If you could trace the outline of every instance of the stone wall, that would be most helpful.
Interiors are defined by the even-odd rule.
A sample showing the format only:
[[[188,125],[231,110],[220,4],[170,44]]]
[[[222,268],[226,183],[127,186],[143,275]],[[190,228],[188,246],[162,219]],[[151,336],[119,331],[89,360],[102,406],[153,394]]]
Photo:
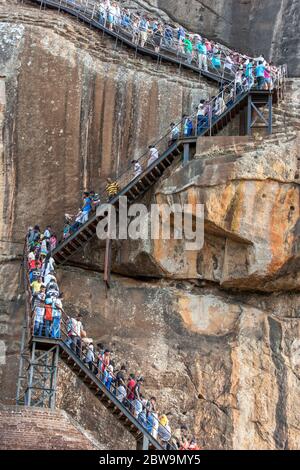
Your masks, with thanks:
[[[65,412],[61,410],[54,411],[20,407],[6,407],[0,407],[0,449],[5,450],[98,450],[103,448],[96,440],[85,431]]]

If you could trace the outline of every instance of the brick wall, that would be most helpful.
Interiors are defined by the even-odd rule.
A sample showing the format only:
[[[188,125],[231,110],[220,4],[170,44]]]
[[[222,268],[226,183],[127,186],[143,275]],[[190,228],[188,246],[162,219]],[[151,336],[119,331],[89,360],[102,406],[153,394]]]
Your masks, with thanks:
[[[85,431],[65,412],[61,410],[51,411],[46,409],[19,407],[4,407],[0,409],[0,449],[27,450],[41,449],[48,450],[94,450],[101,449],[100,444],[91,436]]]

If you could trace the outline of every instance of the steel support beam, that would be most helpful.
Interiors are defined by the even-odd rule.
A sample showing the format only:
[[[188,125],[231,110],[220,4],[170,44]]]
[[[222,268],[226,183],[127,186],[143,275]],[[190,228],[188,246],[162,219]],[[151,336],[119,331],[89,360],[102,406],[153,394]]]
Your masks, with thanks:
[[[49,404],[49,408],[51,408],[51,410],[55,410],[56,394],[57,378],[58,370],[59,350],[59,346],[56,346],[55,351],[52,356],[52,372],[50,380],[50,386],[53,391],[54,389],[54,393],[50,395]]]
[[[144,436],[138,440],[137,441],[137,446],[136,450],[149,450],[149,440],[146,435],[142,435]]]
[[[269,117],[268,132],[270,136],[272,134],[273,126],[273,94],[271,93],[269,93],[268,104]]]
[[[252,130],[255,126],[258,121],[264,124],[264,126],[267,130],[268,134],[272,134],[273,106],[273,96],[271,92],[269,92],[268,97],[264,96],[265,100],[264,102],[258,98],[258,100],[254,100],[250,92],[248,96],[247,117],[247,135],[252,135]],[[266,108],[268,116],[266,118],[262,110]]]
[[[250,93],[248,96],[247,114],[247,135],[249,135],[249,137],[252,133],[251,125],[252,121],[252,97]]]
[[[110,288],[111,274],[111,256],[112,242],[110,238],[110,237],[109,233],[108,236],[106,240],[105,259],[104,266],[104,280],[108,288]]]
[[[188,143],[184,143],[183,161],[183,165],[187,165],[189,163],[190,157],[190,144]]]
[[[55,402],[57,378],[59,351],[59,346],[57,345],[46,351],[40,351],[36,345],[36,341],[33,341],[32,345],[30,362],[28,369],[28,383],[25,395],[25,406],[31,406],[55,409]]]

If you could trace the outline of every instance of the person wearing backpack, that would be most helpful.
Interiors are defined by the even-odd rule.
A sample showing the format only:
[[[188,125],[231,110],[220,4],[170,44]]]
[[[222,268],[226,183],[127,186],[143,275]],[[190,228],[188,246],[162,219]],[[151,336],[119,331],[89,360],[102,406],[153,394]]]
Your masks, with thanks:
[[[45,335],[46,337],[50,337],[52,325],[53,318],[52,309],[52,298],[48,297],[47,297],[45,301],[45,313],[44,317],[45,323]]]
[[[206,71],[208,70],[207,57],[207,49],[204,41],[201,41],[197,43],[196,47],[198,55],[198,65],[200,69],[204,69]]]
[[[59,297],[60,298],[52,298],[52,315],[53,319],[51,335],[54,338],[60,338],[60,327],[63,308],[61,299],[63,298],[63,294],[61,293]]]
[[[142,410],[142,399],[143,397],[141,391],[141,387],[144,381],[143,377],[138,377],[134,389],[134,403],[133,401],[134,413],[134,414],[137,419],[139,414]]]
[[[37,295],[35,300],[34,309],[34,335],[37,336],[42,336],[43,327],[44,323],[45,307],[44,301],[45,303],[45,288],[42,284],[40,292]]]
[[[127,385],[127,401],[129,405],[129,408],[132,413],[133,410],[133,402],[135,398],[135,391],[136,383],[135,376],[134,374],[130,374],[129,379]]]
[[[147,42],[148,36],[149,23],[147,19],[148,18],[142,17],[139,24],[139,29],[140,33],[139,35],[140,39],[140,43],[141,47],[144,47],[146,42]]]

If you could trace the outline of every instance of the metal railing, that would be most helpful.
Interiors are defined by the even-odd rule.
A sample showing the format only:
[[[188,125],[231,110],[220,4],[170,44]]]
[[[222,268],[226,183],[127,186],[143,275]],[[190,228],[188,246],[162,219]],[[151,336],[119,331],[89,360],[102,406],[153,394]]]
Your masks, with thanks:
[[[42,5],[56,7],[60,11],[66,11],[109,34],[115,37],[117,41],[125,42],[135,48],[136,52],[141,49],[146,50],[157,57],[158,63],[162,59],[172,59],[181,66],[189,67],[200,72],[209,72],[218,80],[232,80],[240,66],[248,59],[255,61],[256,59],[237,52],[224,45],[210,41],[201,35],[183,30],[185,36],[180,36],[178,29],[155,18],[151,18],[145,38],[143,36],[140,21],[143,16],[153,16],[146,12],[139,13],[131,12],[121,6],[119,2],[115,2],[118,6],[118,11],[112,11],[112,7],[107,8],[104,1],[96,0],[32,0]],[[207,51],[206,60],[196,47],[199,42],[211,45],[211,50]],[[192,43],[193,49],[190,54],[184,41],[188,37]],[[161,39],[157,41],[157,30],[152,28],[154,24],[161,27]]]
[[[75,354],[80,362],[82,368],[91,371],[101,383],[118,401],[121,406],[136,420],[144,427],[146,431],[152,435],[155,440],[163,447],[174,450],[178,449],[175,438],[173,438],[171,432],[160,423],[158,417],[158,413],[154,411],[144,402],[135,397],[134,400],[128,400],[129,393],[134,393],[132,389],[129,389],[125,382],[123,384],[124,390],[122,395],[123,399],[116,398],[120,395],[119,385],[116,382],[116,377],[104,363],[102,360],[91,360],[88,356],[87,347],[85,351],[83,345],[84,341],[81,336],[78,336],[77,331],[72,328],[71,318],[62,308],[59,329],[59,334],[52,336],[52,331],[48,329],[49,335],[47,335],[47,328],[44,320],[41,338],[45,338],[62,341],[68,350]],[[28,266],[28,243],[24,250],[24,272],[26,303],[27,325],[27,341],[34,339],[38,340],[41,337],[34,334],[34,323],[35,309],[36,305],[31,291]],[[159,437],[163,434],[167,437],[169,434],[169,439],[164,440]],[[108,387],[107,376],[112,379]],[[143,420],[139,415],[138,411],[143,412]],[[150,433],[150,428],[154,431]]]
[[[200,124],[198,122],[197,112],[188,117],[193,123],[192,132],[187,135],[182,131],[184,123],[183,119],[176,123],[176,127],[180,126],[180,138],[204,135],[212,135],[212,130],[218,117],[227,112],[228,107],[234,107],[236,101],[240,99],[241,94],[256,86],[255,79],[249,76],[248,82],[239,84],[237,82],[236,72],[240,64],[233,64],[231,70],[225,71],[226,58],[231,55],[239,57],[239,62],[245,60],[246,56],[239,54],[218,43],[216,48],[221,53],[220,62],[220,68],[213,67],[212,60],[215,54],[208,53],[208,68],[216,77],[221,78],[221,85],[222,89],[219,94],[206,104],[207,111]],[[48,5],[68,12],[96,27],[114,36],[118,40],[124,41],[139,50],[141,41],[140,26],[137,21],[141,16],[130,12],[130,16],[126,16],[126,9],[120,8],[120,14],[116,13],[111,14],[111,10],[105,7],[105,2],[93,0],[33,0],[39,3],[41,8]],[[158,60],[162,53],[168,52],[176,62],[183,63],[187,66],[192,66],[192,63],[198,60],[198,54],[194,52],[192,56],[185,54],[183,42],[175,37],[179,31],[168,25],[163,25],[161,45],[158,52],[148,49],[146,53],[157,54]],[[283,97],[283,89],[281,85],[287,73],[285,65],[277,68],[272,68],[272,75],[273,83],[279,84],[278,96]],[[116,174],[115,178],[120,188],[124,187],[135,178],[132,165],[120,173]],[[168,141],[170,137],[170,129],[164,135],[153,144],[161,156],[168,148]],[[148,150],[136,160],[144,168],[144,172],[140,174],[140,179],[147,168]],[[154,35],[149,32],[145,41],[145,45],[155,49]],[[199,35],[194,34],[194,42],[199,39]],[[105,191],[100,189],[101,197],[105,196]],[[187,63],[187,59],[192,59],[191,64]],[[167,31],[172,31],[168,36]],[[234,93],[229,93],[232,88]]]
[[[221,88],[223,89],[214,97],[210,100],[205,102],[203,106],[204,110],[204,115],[200,115],[198,110],[191,114],[174,123],[179,132],[177,142],[179,143],[183,141],[187,138],[195,138],[205,135],[213,135],[213,130],[217,123],[241,101],[245,98],[250,91],[256,88],[257,83],[246,81],[240,85],[235,79]],[[120,189],[124,188],[130,183],[136,180],[142,179],[146,174],[148,170],[149,150],[147,150],[135,161],[140,164],[142,171],[138,176],[135,176],[134,168],[132,164],[114,178]],[[170,148],[170,142],[175,143],[172,139],[172,132],[170,128],[152,145],[157,149],[159,156],[166,154]],[[284,76],[285,68],[279,68],[273,83],[275,88],[284,82]],[[101,189],[99,194],[101,203],[106,202],[107,198],[105,189]],[[186,126],[187,122],[191,123],[190,129],[186,131]],[[94,213],[91,210],[90,218],[94,217]],[[66,237],[63,241],[67,240]]]
[[[120,13],[110,14],[110,8],[103,7],[103,2],[92,0],[34,0],[42,6],[52,6],[57,7],[59,11],[64,10],[68,11],[78,18],[85,20],[107,33],[114,33],[119,39],[130,43],[137,51],[140,47],[149,48],[158,55],[158,59],[164,55],[171,56],[182,65],[186,62],[186,65],[200,70],[199,65],[199,55],[196,49],[192,54],[186,53],[186,47],[183,40],[178,40],[178,30],[170,26],[162,25],[161,36],[161,42],[156,40],[157,35],[155,31],[149,27],[147,34],[147,38],[143,41],[142,33],[139,23],[140,16],[132,12],[128,15],[124,13],[125,9],[121,8]],[[231,54],[242,57],[240,54],[235,53],[225,46],[218,44],[218,54],[211,51],[207,52],[207,65],[201,70],[209,72],[220,78],[233,77],[239,65],[234,63],[230,64],[226,58]],[[188,33],[194,42],[200,37],[195,34]],[[197,44],[195,42],[192,47],[195,49]]]

